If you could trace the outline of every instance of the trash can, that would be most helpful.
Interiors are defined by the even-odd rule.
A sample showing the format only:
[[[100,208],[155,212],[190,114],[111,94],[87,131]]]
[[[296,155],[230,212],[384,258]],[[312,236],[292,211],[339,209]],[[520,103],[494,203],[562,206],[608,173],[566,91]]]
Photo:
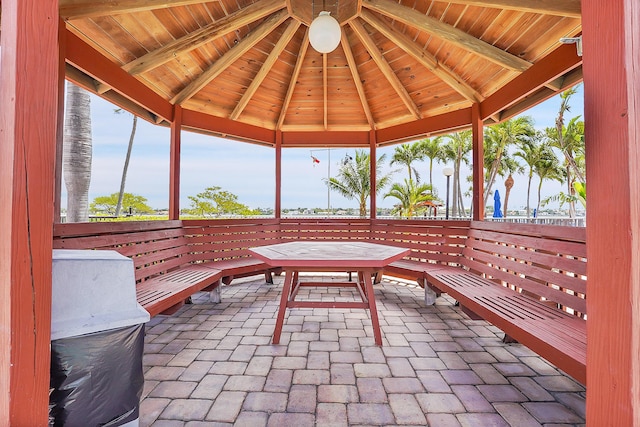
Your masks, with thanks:
[[[51,371],[49,414],[50,426],[138,426],[140,399],[144,383],[142,364],[144,344],[144,324],[151,317],[136,301],[134,268],[132,260],[114,251],[102,250],[53,250],[52,282]]]

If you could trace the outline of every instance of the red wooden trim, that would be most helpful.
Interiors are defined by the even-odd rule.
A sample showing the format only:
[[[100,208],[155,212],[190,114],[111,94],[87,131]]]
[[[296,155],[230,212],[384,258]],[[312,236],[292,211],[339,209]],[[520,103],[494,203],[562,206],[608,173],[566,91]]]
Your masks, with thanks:
[[[640,190],[639,148],[640,144],[640,61],[637,50],[640,45],[640,3],[636,0],[609,0],[606,5],[596,0],[583,0],[582,5],[584,64],[585,133],[589,208],[587,225],[588,280],[589,299],[587,390],[587,425],[638,426],[640,418],[640,284],[639,276],[640,266],[640,210],[637,203]]]
[[[274,217],[278,219],[281,218],[281,214],[282,190],[282,133],[279,129],[277,132],[276,130],[275,151],[275,198]]]
[[[255,126],[242,123],[225,118],[216,117],[197,111],[187,109],[183,109],[183,129],[190,128],[191,130],[212,133],[227,138],[234,138],[257,143],[273,146],[275,143],[275,131]]]
[[[473,144],[473,199],[472,203],[473,215],[473,220],[480,221],[484,219],[484,170],[483,123],[480,114],[480,105],[476,103],[472,104],[472,120],[471,120]]]
[[[57,121],[57,129],[54,172],[55,170],[54,185],[54,222],[58,224],[61,220],[61,199],[63,152],[64,128],[64,114],[58,114]],[[58,103],[57,107],[59,112],[63,112],[65,107],[65,77],[66,37],[66,31],[64,23],[60,18],[58,26],[59,59],[58,80]]]
[[[515,104],[557,78],[582,65],[582,57],[578,57],[575,45],[562,45],[539,61],[502,88],[490,96],[481,103],[481,110],[480,119],[484,120],[490,117],[506,108]]]
[[[170,122],[173,118],[173,106],[166,100],[154,92],[138,80],[83,41],[79,37],[67,30],[66,58],[68,63],[87,74],[102,82],[126,98],[138,105]],[[95,88],[86,86],[82,82],[78,82],[83,88],[95,93]],[[126,109],[126,106],[121,106]]]
[[[369,132],[363,131],[325,131],[315,132],[291,131],[289,132],[283,132],[283,146],[288,147],[296,147],[313,148],[313,146],[324,147],[369,147]]]
[[[379,145],[386,145],[423,137],[430,134],[441,134],[463,129],[468,127],[471,120],[471,108],[460,110],[418,120],[412,122],[378,130],[376,131],[377,141]]]
[[[180,215],[180,176],[181,154],[181,137],[183,110],[181,106],[177,105],[174,108],[174,117],[171,123],[170,161],[169,203],[169,220],[178,220]]]
[[[377,189],[376,185],[377,181],[376,166],[377,162],[376,143],[376,136],[375,131],[369,131],[370,158],[370,181],[371,185],[370,192],[370,218],[375,219],[377,214],[376,210],[377,200]]]
[[[55,151],[57,133],[59,73],[58,37],[58,2],[54,0],[2,0],[0,12],[2,18],[0,72],[0,183],[0,223],[2,237],[0,243],[0,348],[0,425],[27,426],[48,425],[49,378],[50,362],[52,239]]]

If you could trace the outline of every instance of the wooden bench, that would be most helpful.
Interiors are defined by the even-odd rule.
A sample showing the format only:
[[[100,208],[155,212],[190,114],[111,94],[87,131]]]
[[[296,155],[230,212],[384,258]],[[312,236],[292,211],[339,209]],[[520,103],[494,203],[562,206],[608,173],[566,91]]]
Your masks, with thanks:
[[[59,224],[55,226],[54,248],[59,249],[81,249],[114,250],[125,256],[129,257],[134,261],[137,301],[153,316],[159,314],[171,314],[178,310],[193,293],[200,291],[212,291],[218,286],[224,272],[210,263],[198,263],[195,257],[189,251],[189,245],[180,221],[153,221],[140,223],[80,224]]]
[[[428,285],[452,296],[471,317],[484,319],[504,331],[507,340],[512,339],[525,345],[582,383],[586,382],[586,233],[585,228],[487,222],[472,222],[460,262],[462,267],[442,266],[426,271]]]
[[[470,221],[440,221],[408,220],[373,220],[371,226],[371,242],[403,247],[411,249],[410,255],[385,267],[383,273],[393,276],[416,281],[421,287],[425,287],[426,271],[442,265],[455,265],[460,259],[469,227]]]
[[[266,283],[273,284],[273,273],[279,274],[281,269],[273,267],[254,257],[248,252],[248,248],[265,245],[279,243],[279,228],[277,219],[258,218],[260,219],[238,219],[228,220],[224,219],[210,220],[183,220],[183,227],[188,240],[188,249],[196,261],[213,262],[215,268],[222,270],[222,283],[228,285],[235,278],[264,274]]]

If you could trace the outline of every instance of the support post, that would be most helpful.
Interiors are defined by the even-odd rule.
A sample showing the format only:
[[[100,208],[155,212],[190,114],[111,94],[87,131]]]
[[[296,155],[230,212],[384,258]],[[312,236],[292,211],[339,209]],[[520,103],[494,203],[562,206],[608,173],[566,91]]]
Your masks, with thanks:
[[[640,189],[640,59],[637,50],[640,45],[640,3],[636,0],[608,0],[605,5],[599,0],[583,0],[582,5],[585,133],[588,191],[587,230],[588,286],[587,359],[587,424],[593,426],[640,426],[640,207],[637,200]]]
[[[275,197],[274,216],[277,220],[281,218],[281,212],[282,208],[281,204],[282,196],[281,192],[282,186],[282,131],[277,130],[275,136]]]
[[[377,140],[375,131],[371,130],[369,134],[370,150],[370,219],[375,219],[377,215],[377,205],[376,201],[377,185]]]
[[[0,47],[0,229],[0,378],[0,425],[23,426],[46,426],[48,421],[50,354],[52,265],[52,234],[56,147],[59,97],[58,0],[2,0],[0,7],[1,24]]]
[[[181,132],[183,115],[183,111],[181,105],[175,105],[173,119],[171,123],[170,161],[169,206],[169,220],[178,220],[180,216],[180,175],[181,153]]]
[[[63,148],[64,138],[64,114],[58,114],[57,121],[57,128],[55,158],[55,164],[54,169],[55,173],[54,182],[54,223],[61,223],[61,205],[62,183]],[[65,78],[66,58],[66,37],[67,31],[63,20],[60,18],[58,28],[58,56],[59,60],[58,79],[58,103],[57,108],[59,112],[63,112],[65,107],[65,86],[66,82]]]
[[[472,202],[473,220],[478,221],[484,220],[484,158],[483,135],[483,123],[480,112],[480,104],[474,103],[472,106],[471,122],[472,127],[473,161],[473,198]]]

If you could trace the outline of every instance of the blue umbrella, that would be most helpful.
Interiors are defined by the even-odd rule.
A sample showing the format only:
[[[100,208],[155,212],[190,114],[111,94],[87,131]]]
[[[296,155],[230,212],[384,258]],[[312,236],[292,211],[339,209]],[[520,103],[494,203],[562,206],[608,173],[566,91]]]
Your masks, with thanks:
[[[494,194],[494,208],[493,217],[496,218],[502,218],[503,216],[501,210],[501,206],[500,195],[498,190],[496,190]]]

